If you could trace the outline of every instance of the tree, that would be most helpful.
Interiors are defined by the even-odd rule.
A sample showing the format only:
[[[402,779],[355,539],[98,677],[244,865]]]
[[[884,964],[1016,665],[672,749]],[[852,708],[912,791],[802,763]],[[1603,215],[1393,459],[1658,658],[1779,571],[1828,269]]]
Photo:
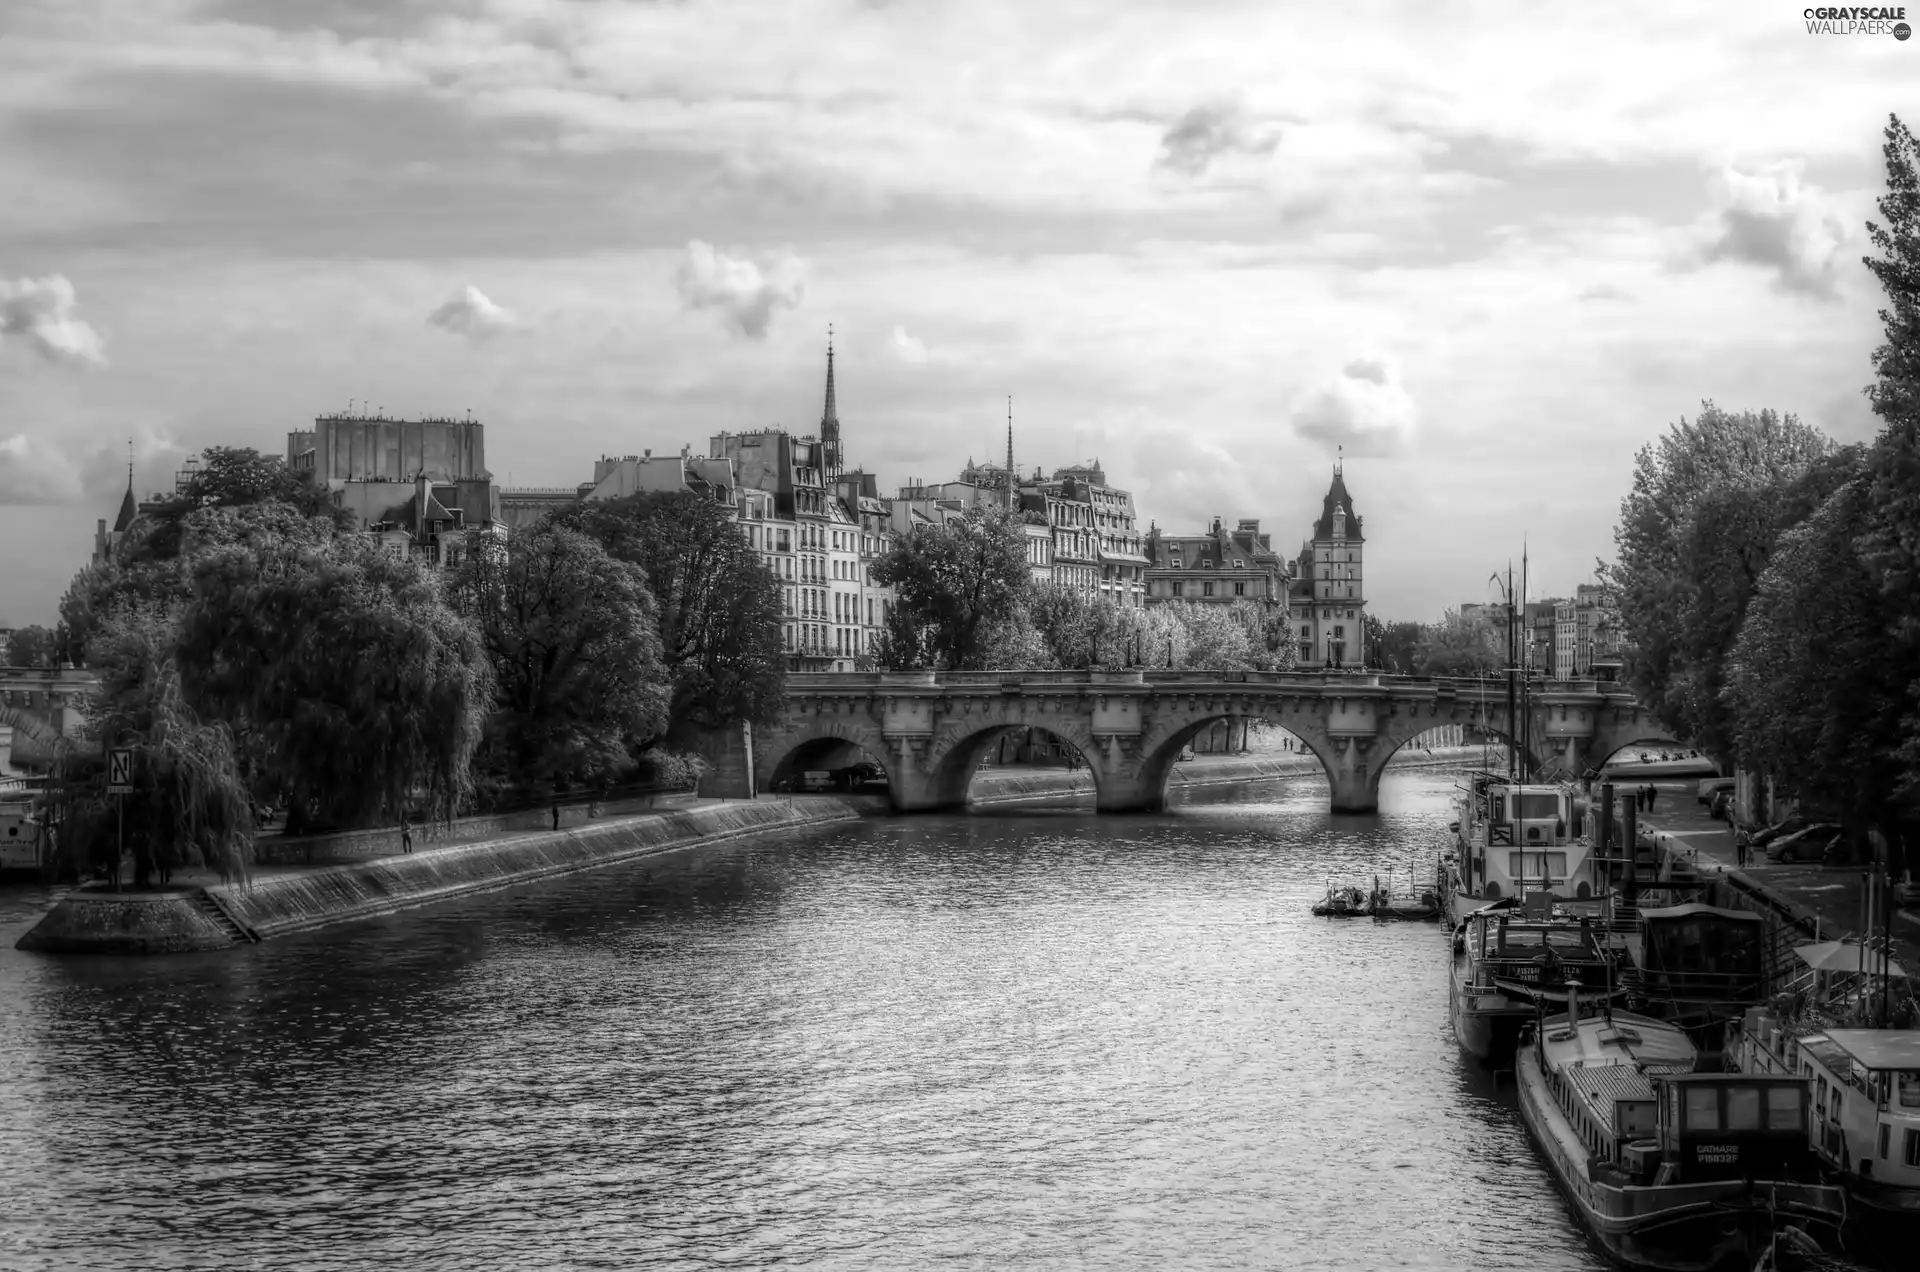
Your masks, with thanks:
[[[1253,600],[1240,600],[1232,603],[1228,611],[1249,637],[1248,669],[1264,671],[1289,671],[1297,665],[1297,643],[1294,636],[1290,609],[1284,604],[1268,604]]]
[[[1503,671],[1508,662],[1505,634],[1483,613],[1467,616],[1449,608],[1440,622],[1424,627],[1413,655],[1417,675],[1465,677],[1487,675]]]
[[[524,788],[540,788],[561,780],[598,784],[628,765],[629,749],[646,745],[666,731],[670,680],[661,659],[658,614],[641,567],[611,558],[594,539],[560,526],[544,525],[514,534],[503,547],[472,553],[448,580],[448,600],[479,631],[493,668],[494,714],[489,724],[487,750],[493,766]]]
[[[11,666],[38,668],[54,665],[56,650],[56,637],[53,631],[37,624],[15,629],[8,643],[7,660]]]
[[[1786,498],[1834,448],[1820,431],[1772,411],[1727,413],[1708,400],[1693,423],[1683,419],[1637,454],[1633,487],[1623,500],[1615,537],[1620,559],[1608,569],[1608,581],[1616,588],[1627,644],[1626,679],[1665,725],[1724,759],[1729,749],[1724,720],[1716,706],[1719,672],[1738,633],[1745,607],[1779,532],[1785,528]],[[1802,514],[1817,498],[1798,503]]]
[[[265,787],[290,799],[289,828],[297,833],[311,808],[324,822],[348,826],[370,824],[400,813],[417,794],[436,815],[451,818],[471,791],[470,765],[493,695],[490,667],[478,635],[441,600],[436,580],[411,561],[394,561],[365,540],[343,539],[321,547],[304,544],[225,545],[197,555],[192,562],[192,596],[183,609],[176,638],[183,696],[189,706],[234,727]]]
[[[264,455],[252,448],[210,447],[202,452],[200,469],[173,498],[163,501],[148,514],[143,534],[121,551],[133,559],[152,558],[165,559],[181,555],[180,537],[187,519],[195,510],[269,504],[287,505],[301,518],[321,518],[342,531],[354,528],[353,512],[337,507],[330,489],[276,457]]]
[[[1371,669],[1398,675],[1416,674],[1417,659],[1423,633],[1421,625],[1413,622],[1385,623],[1374,615],[1367,614],[1363,626],[1366,649],[1366,665]]]
[[[1888,187],[1877,203],[1883,221],[1867,223],[1870,240],[1881,256],[1864,260],[1885,290],[1888,305],[1879,311],[1886,338],[1873,355],[1877,379],[1866,391],[1884,426],[1868,452],[1864,520],[1859,546],[1881,592],[1891,623],[1879,660],[1899,690],[1905,711],[1902,726],[1893,738],[1904,772],[1897,786],[1900,813],[1911,822],[1920,808],[1920,720],[1913,709],[1920,700],[1920,144],[1897,116],[1890,116],[1883,147]]]
[[[672,684],[667,739],[672,746],[689,745],[700,732],[743,721],[765,726],[777,720],[784,706],[785,666],[781,643],[781,586],[762,562],[725,506],[688,491],[580,503],[551,516],[552,525],[583,533],[600,544],[611,557],[640,566],[657,607],[660,651]]]
[[[883,664],[896,669],[985,670],[993,651],[1007,640],[1006,625],[1018,623],[1020,609],[1030,586],[1024,538],[1016,522],[999,512],[976,507],[940,527],[921,525],[895,541],[871,570],[875,583],[895,588],[896,596],[884,634]]]
[[[169,870],[198,860],[219,870],[224,879],[243,874],[251,860],[254,806],[240,767],[232,733],[221,721],[204,719],[185,702],[178,670],[175,619],[161,606],[124,607],[105,622],[96,641],[100,687],[92,728],[104,746],[135,745],[137,766],[132,794],[107,797],[103,770],[95,771],[97,786],[89,807],[70,824],[79,832],[71,848],[85,857],[117,865],[122,833],[133,858],[135,886],[145,886],[156,867],[163,883]],[[120,808],[110,808],[111,798],[122,800]]]

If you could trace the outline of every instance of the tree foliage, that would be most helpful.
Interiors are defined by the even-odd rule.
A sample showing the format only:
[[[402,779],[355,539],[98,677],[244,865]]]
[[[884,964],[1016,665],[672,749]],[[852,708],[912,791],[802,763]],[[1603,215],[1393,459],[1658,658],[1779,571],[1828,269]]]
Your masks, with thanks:
[[[1413,652],[1413,662],[1417,674],[1431,676],[1466,677],[1488,675],[1503,672],[1508,661],[1506,632],[1484,610],[1468,616],[1449,608],[1440,621],[1425,627]]]
[[[327,544],[222,545],[203,552],[193,561],[191,597],[181,612],[177,654],[186,699],[239,729],[264,787],[288,798],[292,828],[311,808],[324,823],[353,827],[396,816],[417,794],[435,815],[451,818],[471,789],[470,765],[493,694],[491,669],[477,634],[441,600],[436,580],[411,561],[395,561],[360,539],[346,539]]]
[[[43,626],[29,625],[15,630],[8,643],[7,662],[10,666],[35,668],[53,666],[57,651],[56,633]]]
[[[1728,724],[1717,704],[1720,671],[1738,633],[1745,608],[1778,534],[1791,523],[1789,506],[1803,516],[1815,498],[1788,499],[1833,452],[1832,443],[1818,430],[1770,410],[1729,413],[1707,401],[1694,421],[1681,420],[1637,454],[1632,489],[1623,500],[1615,537],[1619,559],[1609,567],[1608,580],[1616,589],[1629,652],[1624,665],[1627,679],[1665,725],[1723,759],[1730,751]],[[1837,472],[1823,468],[1824,479],[1832,490]]]
[[[495,705],[487,736],[487,766],[526,790],[560,782],[594,784],[610,780],[630,767],[630,754],[663,734],[668,720],[669,677],[661,659],[657,609],[640,566],[611,558],[595,539],[561,526],[544,525],[516,533],[498,549],[473,552],[448,580],[448,599],[479,634],[491,662]]]
[[[780,629],[781,589],[725,506],[685,491],[643,494],[615,500],[584,502],[553,515],[553,525],[581,532],[600,544],[611,557],[640,566],[657,608],[660,654],[671,677],[668,735],[671,745],[687,745],[698,732],[741,721],[765,725],[777,720],[783,708],[785,668]]]
[[[1418,674],[1419,654],[1424,632],[1421,624],[1405,621],[1387,623],[1368,613],[1363,624],[1366,649],[1366,665],[1371,669],[1398,675]]]
[[[1016,521],[1000,512],[976,507],[942,526],[918,526],[895,542],[871,570],[875,583],[894,588],[896,595],[883,636],[882,664],[894,669],[981,670],[991,665],[995,650],[1003,648],[1020,624],[1029,581],[1024,537]]]

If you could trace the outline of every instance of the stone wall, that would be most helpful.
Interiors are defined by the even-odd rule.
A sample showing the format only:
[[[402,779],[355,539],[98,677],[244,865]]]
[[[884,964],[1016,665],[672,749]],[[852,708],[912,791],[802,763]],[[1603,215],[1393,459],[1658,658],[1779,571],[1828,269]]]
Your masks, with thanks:
[[[294,838],[267,836],[255,840],[255,861],[270,865],[313,865],[352,862],[402,853],[399,827],[392,826]],[[448,822],[413,825],[412,836],[416,852],[424,847],[467,842],[514,832],[553,829],[551,808],[538,808],[511,813],[476,815]],[[689,805],[695,797],[690,793],[667,793],[612,800],[599,804],[600,820]],[[569,802],[560,805],[560,829],[574,829],[596,825],[598,820],[588,816],[589,804]]]
[[[155,893],[115,893],[79,888],[67,895],[17,944],[20,949],[54,953],[150,953],[225,947],[235,939],[205,903],[209,898],[262,939],[391,912],[641,857],[740,837],[854,820],[860,813],[838,799],[815,797],[700,806],[656,814],[599,820],[574,830],[526,832],[349,864],[315,867],[202,890]]]

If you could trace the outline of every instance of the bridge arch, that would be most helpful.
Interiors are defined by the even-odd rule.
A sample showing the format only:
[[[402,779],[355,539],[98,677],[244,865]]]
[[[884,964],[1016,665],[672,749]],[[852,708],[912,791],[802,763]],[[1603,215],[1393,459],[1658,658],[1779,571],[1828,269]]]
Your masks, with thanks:
[[[791,721],[757,736],[754,756],[755,788],[763,793],[776,791],[802,772],[818,768],[836,768],[850,764],[861,751],[882,767],[892,785],[896,766],[880,729],[862,716],[826,716]]]
[[[1108,788],[1105,758],[1088,728],[1070,718],[1033,722],[1032,713],[1019,703],[1001,705],[970,714],[963,723],[945,727],[930,741],[926,753],[928,788],[921,797],[937,808],[963,808],[968,802],[972,781],[988,751],[1003,741],[1010,733],[1031,731],[1049,736],[1077,752],[1095,785],[1096,801],[1101,800]]]

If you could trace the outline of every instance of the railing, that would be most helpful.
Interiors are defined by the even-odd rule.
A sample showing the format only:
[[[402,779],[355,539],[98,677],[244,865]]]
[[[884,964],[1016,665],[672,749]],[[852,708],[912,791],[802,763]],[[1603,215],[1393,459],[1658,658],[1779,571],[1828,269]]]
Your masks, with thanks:
[[[1013,670],[958,672],[903,672],[897,674],[933,677],[934,685],[956,687],[1019,684],[1077,684],[1112,683],[1111,676],[1138,674],[1147,685],[1211,685],[1230,684],[1396,690],[1431,687],[1437,692],[1477,689],[1488,683],[1472,679],[1412,677],[1370,671],[1317,669],[1308,671],[1269,672],[1238,669],[1172,669],[1142,667],[1121,669]],[[850,686],[867,682],[850,678],[864,673],[805,673],[823,679],[806,681],[804,687],[817,690],[838,684]],[[1599,697],[1620,699],[1623,705],[1636,705],[1632,695],[1595,690]],[[790,686],[801,677],[789,675]]]

